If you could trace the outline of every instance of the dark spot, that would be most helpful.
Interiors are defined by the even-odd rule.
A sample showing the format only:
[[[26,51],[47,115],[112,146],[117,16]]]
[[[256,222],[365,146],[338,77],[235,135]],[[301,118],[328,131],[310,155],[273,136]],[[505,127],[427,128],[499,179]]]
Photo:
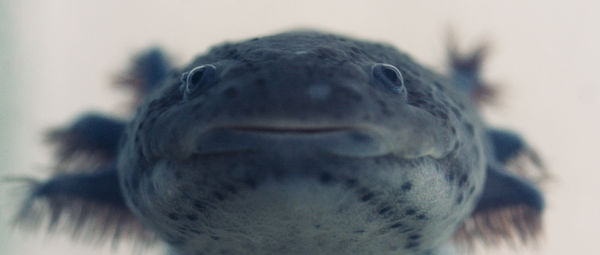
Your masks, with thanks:
[[[415,100],[413,104],[416,106],[421,106],[429,104],[424,100],[420,98],[416,100]],[[418,95],[421,96],[423,95]]]
[[[211,239],[216,240],[220,240],[220,237],[216,236],[210,236]]]
[[[455,178],[455,174],[452,170],[451,172],[447,173],[446,177],[449,182],[453,182]]]
[[[207,208],[206,207],[202,201],[195,201],[194,200],[193,205],[196,210],[203,211]]]
[[[458,204],[462,203],[463,199],[463,194],[460,194],[457,199],[456,202],[456,204]]]
[[[154,126],[154,124],[155,124],[157,120],[157,116],[152,116],[149,121],[149,125]]]
[[[356,186],[357,182],[357,180],[352,178],[349,178],[348,180],[347,178],[345,182],[347,186],[352,187]]]
[[[371,138],[363,133],[354,132],[350,134],[351,139],[352,139],[357,142],[365,143],[371,141]]]
[[[177,232],[182,235],[184,235],[184,236],[188,234],[189,231],[184,227],[181,227],[177,229]]]
[[[467,122],[466,121],[465,126],[469,135],[474,135],[474,128],[472,124]]]
[[[416,212],[417,211],[413,209],[409,209],[404,212],[408,215],[414,215]]]
[[[445,112],[439,111],[438,110],[437,114],[440,118],[444,120],[448,120],[448,116]]]
[[[385,208],[380,209],[378,213],[381,215],[382,215],[391,210],[391,207],[383,207]]]
[[[412,183],[410,182],[405,182],[401,187],[402,191],[410,191],[412,188]]]
[[[228,185],[224,186],[224,189],[229,192],[234,194],[237,193],[237,189],[232,185]]]
[[[331,58],[333,59],[335,54],[329,49],[325,48],[321,48],[317,49],[317,57],[320,59],[324,59]]]
[[[412,232],[415,230],[412,228],[405,228],[407,229],[402,229],[397,232],[399,233],[403,233],[403,234],[405,233]]]
[[[371,192],[370,192],[366,194],[361,197],[361,201],[366,202],[370,200],[374,197],[374,194]]]
[[[459,187],[462,187],[467,183],[468,177],[466,174],[462,174],[460,178],[458,184]]]
[[[213,192],[212,194],[217,200],[222,201],[225,199],[223,194],[222,194],[218,192]]]
[[[426,220],[426,218],[425,214],[420,214],[416,216],[417,220]]]
[[[319,181],[322,183],[326,183],[324,184],[331,183],[333,181],[333,177],[330,173],[326,172],[323,172],[319,177]]]
[[[375,164],[377,165],[381,165],[382,164],[382,160],[380,158],[376,158],[374,161]]]
[[[421,238],[421,235],[417,234],[413,234],[413,235],[408,236],[408,239],[412,240],[416,240]]]
[[[455,127],[451,127],[451,132],[453,136],[455,136],[457,132],[456,133],[456,128]]]
[[[458,151],[460,146],[460,143],[459,142],[455,142],[453,147],[452,151]]]
[[[229,88],[224,91],[224,95],[231,99],[237,97],[238,93],[236,89],[232,88]]]
[[[190,214],[186,215],[186,218],[191,221],[195,221],[198,220],[198,216],[194,214]]]
[[[405,247],[406,249],[410,249],[415,248],[419,246],[419,243],[417,242],[410,242],[406,244]]]
[[[473,194],[475,190],[475,186],[472,186],[469,190],[469,195],[472,195]]]
[[[178,221],[179,220],[179,216],[178,216],[174,213],[169,213],[168,216],[168,218],[174,221]]]
[[[229,49],[226,54],[229,57],[235,60],[243,60],[238,50],[234,48],[233,49]]]
[[[396,223],[390,226],[389,228],[398,228],[403,226],[403,224],[398,222],[399,223]]]
[[[318,229],[322,226],[319,224],[318,224],[314,226],[316,227],[314,228]]]
[[[452,110],[456,117],[460,119],[462,116],[461,112],[455,107],[453,106],[451,106],[451,110]]]

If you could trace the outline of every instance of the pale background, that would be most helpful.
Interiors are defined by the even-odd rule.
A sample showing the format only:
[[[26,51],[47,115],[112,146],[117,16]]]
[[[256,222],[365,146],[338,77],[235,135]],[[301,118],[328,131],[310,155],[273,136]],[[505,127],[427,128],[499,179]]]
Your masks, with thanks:
[[[127,64],[131,53],[150,45],[160,45],[169,50],[179,63],[186,62],[212,44],[280,31],[290,28],[309,27],[338,32],[364,38],[389,42],[408,52],[421,62],[439,70],[443,67],[445,34],[449,27],[454,28],[462,45],[468,47],[487,40],[493,43],[492,55],[486,67],[486,77],[500,85],[503,93],[500,102],[494,107],[486,110],[486,116],[491,123],[521,131],[545,159],[555,179],[548,186],[548,203],[545,236],[536,248],[479,252],[489,254],[597,254],[600,223],[598,148],[600,141],[598,116],[600,93],[599,63],[600,57],[600,4],[596,1],[503,0],[497,1],[466,0],[456,1],[262,1],[108,1],[56,0],[50,1],[16,0],[12,1],[0,0],[0,174],[26,173],[44,177],[44,171],[50,164],[49,152],[41,143],[41,133],[46,128],[64,123],[85,110],[117,111],[125,105],[124,96],[110,87],[111,77]],[[113,254],[110,245],[92,246],[71,242],[66,235],[45,235],[11,230],[6,224],[15,205],[14,192],[1,188],[0,214],[0,255],[7,254]],[[131,254],[131,247],[126,242],[116,251],[121,254]]]

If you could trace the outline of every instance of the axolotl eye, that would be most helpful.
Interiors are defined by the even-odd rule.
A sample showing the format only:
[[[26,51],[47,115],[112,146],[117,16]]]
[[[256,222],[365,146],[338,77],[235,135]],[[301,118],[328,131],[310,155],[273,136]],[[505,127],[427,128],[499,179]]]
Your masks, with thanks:
[[[181,77],[182,85],[181,89],[184,94],[184,98],[187,98],[198,95],[205,91],[209,88],[216,83],[216,66],[209,64],[194,67],[191,71],[183,73]]]
[[[371,67],[372,75],[372,82],[377,85],[381,85],[383,87],[396,94],[398,94],[404,98],[407,96],[407,91],[405,86],[403,77],[401,73],[395,66],[388,64],[380,63],[376,63]]]

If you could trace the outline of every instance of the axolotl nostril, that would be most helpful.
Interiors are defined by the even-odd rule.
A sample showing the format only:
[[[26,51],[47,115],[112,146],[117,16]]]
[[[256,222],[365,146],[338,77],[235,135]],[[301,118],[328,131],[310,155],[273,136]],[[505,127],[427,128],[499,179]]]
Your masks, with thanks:
[[[485,238],[519,236],[524,239],[537,234],[543,198],[532,183],[506,170],[506,163],[527,148],[520,137],[510,132],[490,128],[483,123],[470,97],[474,92],[441,75],[423,67],[391,46],[312,31],[296,31],[216,46],[184,67],[173,69],[159,50],[152,50],[138,57],[126,81],[143,98],[133,120],[122,120],[98,114],[86,114],[69,127],[56,130],[50,136],[58,146],[58,155],[63,167],[75,170],[59,172],[49,180],[36,184],[24,208],[23,220],[27,220],[40,200],[46,201],[56,224],[62,217],[75,222],[76,229],[87,226],[98,231],[128,232],[135,225],[165,241],[174,254],[187,255],[206,254],[445,254],[459,235],[481,235]],[[454,72],[472,73],[476,65],[455,65]]]

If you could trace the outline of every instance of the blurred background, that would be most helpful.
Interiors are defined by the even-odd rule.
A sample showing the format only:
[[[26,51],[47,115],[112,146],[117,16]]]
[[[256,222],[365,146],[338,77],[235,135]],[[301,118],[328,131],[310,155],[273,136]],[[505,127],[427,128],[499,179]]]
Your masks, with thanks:
[[[440,71],[444,71],[446,35],[450,28],[454,30],[460,46],[465,50],[484,42],[491,42],[491,52],[484,76],[502,92],[497,103],[484,109],[485,117],[495,126],[511,128],[522,133],[540,153],[553,177],[546,189],[548,204],[545,216],[545,233],[540,242],[532,247],[514,249],[508,248],[484,250],[481,254],[591,254],[598,250],[597,240],[600,235],[599,171],[597,166],[600,123],[597,112],[600,108],[600,80],[597,69],[600,56],[600,15],[600,2],[581,0],[480,1],[476,0],[440,1],[328,1],[316,0],[294,1],[235,1],[231,0],[209,1],[153,1],[9,0],[0,0],[0,175],[23,174],[45,177],[52,162],[48,148],[41,143],[44,129],[66,123],[82,112],[92,110],[122,114],[127,104],[127,95],[112,86],[112,78],[128,64],[131,54],[154,44],[164,47],[179,65],[185,63],[214,44],[229,40],[236,40],[296,28],[315,28],[372,40],[388,42],[407,52],[423,64]],[[110,245],[88,245],[71,241],[67,234],[45,234],[43,230],[34,233],[12,230],[8,223],[16,205],[17,191],[3,188],[0,199],[0,254],[132,254],[131,244],[125,240],[115,251]],[[159,246],[147,251],[152,255],[162,251]]]

